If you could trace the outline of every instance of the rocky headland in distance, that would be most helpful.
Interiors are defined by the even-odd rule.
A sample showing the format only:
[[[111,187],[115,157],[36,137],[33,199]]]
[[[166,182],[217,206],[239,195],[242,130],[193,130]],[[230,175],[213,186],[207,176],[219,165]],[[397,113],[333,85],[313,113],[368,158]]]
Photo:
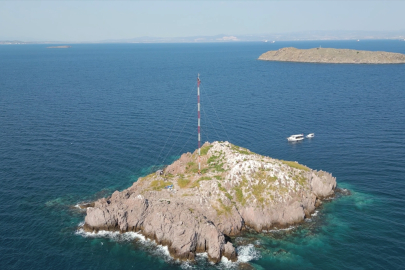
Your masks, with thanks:
[[[313,170],[296,162],[279,160],[254,153],[247,149],[225,142],[206,142],[201,149],[201,174],[198,174],[198,151],[183,154],[180,158],[164,169],[140,178],[130,187],[120,192],[116,191],[110,196],[85,205],[86,215],[83,230],[90,232],[104,230],[125,232],[132,231],[138,232],[160,244],[167,246],[172,257],[184,260],[194,260],[196,253],[206,252],[210,261],[219,262],[223,256],[233,261],[237,260],[237,253],[228,236],[238,235],[242,230],[249,229],[258,232],[270,229],[287,227],[301,222],[312,214],[325,198],[329,198],[335,194],[336,180],[330,173]]]
[[[405,54],[379,51],[370,51],[346,49],[323,48],[299,49],[292,47],[281,48],[281,49],[264,53],[257,59],[262,60],[273,61],[296,62],[319,63],[330,63],[353,64],[394,64],[405,63]]]

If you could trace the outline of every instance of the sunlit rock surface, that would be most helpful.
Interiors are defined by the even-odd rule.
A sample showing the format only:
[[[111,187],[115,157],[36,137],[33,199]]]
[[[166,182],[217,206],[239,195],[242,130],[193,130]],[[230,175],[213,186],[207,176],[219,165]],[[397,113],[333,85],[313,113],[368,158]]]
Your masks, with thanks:
[[[181,259],[194,259],[196,252],[207,252],[210,261],[219,262],[222,256],[235,261],[237,256],[235,249],[226,236],[236,235],[246,228],[254,229],[258,232],[277,226],[282,227],[301,222],[312,213],[321,200],[334,195],[337,180],[326,172],[313,170],[295,162],[278,160],[256,154],[246,149],[224,142],[204,143],[201,152],[201,174],[198,173],[198,152],[184,154],[176,161],[163,170],[138,179],[131,187],[121,192],[115,191],[110,197],[101,199],[88,206],[84,228],[89,231],[107,230],[138,231],[160,244],[167,245],[172,256]],[[166,187],[173,185],[172,189]]]

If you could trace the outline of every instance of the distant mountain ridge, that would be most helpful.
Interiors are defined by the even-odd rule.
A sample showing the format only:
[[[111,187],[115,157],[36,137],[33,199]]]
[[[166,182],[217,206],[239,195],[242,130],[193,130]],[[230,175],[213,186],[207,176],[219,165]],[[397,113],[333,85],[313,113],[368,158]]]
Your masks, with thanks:
[[[5,39],[0,39],[0,45],[11,44],[45,44],[74,43],[194,43],[217,42],[258,42],[287,41],[310,40],[333,40],[384,39],[394,39],[405,40],[405,28],[404,30],[394,31],[308,31],[265,34],[247,34],[243,35],[223,34],[208,36],[173,37],[158,37],[148,36],[120,39],[107,39],[96,41],[32,41],[28,41]]]

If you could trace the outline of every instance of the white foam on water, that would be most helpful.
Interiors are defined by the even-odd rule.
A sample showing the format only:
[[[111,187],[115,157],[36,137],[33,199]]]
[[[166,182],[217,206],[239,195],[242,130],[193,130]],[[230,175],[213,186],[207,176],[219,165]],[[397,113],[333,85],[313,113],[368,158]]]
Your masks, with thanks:
[[[239,262],[233,262],[229,260],[225,257],[223,256],[221,259],[221,261],[219,265],[219,268],[222,269],[232,269],[237,267],[238,263]]]
[[[82,227],[84,224],[84,222],[80,222],[82,223],[79,223],[79,229],[74,234],[79,235],[86,238],[90,237],[91,238],[108,238],[112,239],[116,241],[131,241],[136,239],[142,242],[144,242],[148,241],[143,235],[137,232],[128,232],[122,233],[115,231],[109,231],[101,230],[97,232],[86,232]]]
[[[156,256],[163,258],[167,262],[172,261],[172,262],[176,261],[181,262],[178,260],[176,260],[171,257],[169,250],[167,246],[159,245],[154,241],[146,238],[145,236],[138,232],[129,232],[121,233],[117,231],[111,231],[101,230],[97,232],[86,232],[83,228],[84,222],[79,223],[79,229],[74,233],[86,238],[108,238],[118,242],[129,242],[134,240],[138,240],[146,249],[152,248],[151,253]]]
[[[245,246],[241,246],[237,248],[238,260],[238,262],[248,262],[252,260],[261,258],[261,255],[259,251],[257,250],[256,249],[253,244],[249,244]]]
[[[85,207],[81,207],[82,204],[78,203],[79,204],[74,205],[74,208],[76,208],[80,211],[82,212],[86,212],[87,208]]]
[[[158,254],[166,257],[172,259],[172,257],[171,257],[167,246],[157,245],[157,248],[156,253]]]
[[[215,264],[209,261],[208,260],[208,254],[207,252],[204,252],[200,253],[196,253],[195,256],[195,263],[190,261],[178,261],[181,262],[180,267],[182,269],[201,269],[201,267],[207,264],[213,265]]]
[[[102,230],[101,230],[97,232],[86,232],[83,228],[79,228],[76,232],[76,234],[81,236],[84,237],[89,237],[96,238],[100,237],[107,238],[112,238],[116,237],[119,233],[120,232],[113,232]]]
[[[249,244],[245,246],[241,246],[237,247],[238,260],[236,262],[232,262],[232,261],[225,257],[222,257],[220,262],[217,266],[218,269],[237,269],[239,264],[242,263],[246,263],[253,260],[261,258],[261,255],[259,251],[255,248],[253,244]]]
[[[120,235],[122,239],[122,240],[126,241],[130,241],[136,239],[142,242],[146,242],[148,240],[142,234],[135,232],[127,232]]]
[[[319,211],[317,209],[315,212],[310,215],[313,216],[317,216],[317,215]]]
[[[183,262],[180,266],[181,269],[193,269],[194,267],[188,262]]]
[[[206,252],[202,252],[204,253],[198,253],[197,252],[196,257],[207,258],[208,258],[208,253]]]
[[[296,228],[296,226],[291,226],[287,228],[278,229],[274,229],[266,231],[263,232],[276,232],[285,231],[289,231]]]
[[[131,241],[136,239],[147,246],[149,245],[153,245],[157,248],[152,252],[154,256],[155,255],[162,257],[166,261],[177,261],[182,269],[192,269],[196,268],[188,261],[183,262],[173,259],[170,254],[168,247],[156,244],[156,242],[148,239],[140,233],[136,232],[129,232],[121,233],[117,231],[109,231],[101,230],[97,232],[87,232],[82,228],[85,222],[79,222],[79,228],[74,234],[87,238],[109,238],[115,241]],[[237,248],[238,259],[235,263],[229,260],[223,256],[220,263],[217,265],[221,269],[236,269],[239,263],[245,263],[255,259],[259,259],[261,256],[260,252],[256,250],[253,244],[250,244],[245,246],[241,246]],[[205,252],[203,253],[196,253],[196,260],[207,260],[209,255]],[[257,244],[261,243],[257,240]],[[209,263],[213,265],[212,261]]]
[[[220,262],[217,267],[219,269],[237,269],[240,263],[247,263],[250,261],[261,258],[261,255],[259,251],[255,248],[253,244],[248,244],[250,245],[242,246],[238,247],[237,250],[238,255],[238,259],[236,262],[232,262],[232,261],[225,257],[222,257]]]

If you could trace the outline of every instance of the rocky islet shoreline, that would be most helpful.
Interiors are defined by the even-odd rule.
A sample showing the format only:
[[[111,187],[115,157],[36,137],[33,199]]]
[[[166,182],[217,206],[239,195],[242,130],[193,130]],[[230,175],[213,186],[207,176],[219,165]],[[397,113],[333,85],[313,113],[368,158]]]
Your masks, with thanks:
[[[193,260],[196,253],[206,252],[210,261],[219,262],[223,256],[234,262],[237,258],[236,251],[228,236],[238,235],[243,230],[248,228],[259,232],[276,227],[281,228],[302,222],[306,217],[310,217],[322,200],[334,195],[337,181],[331,174],[321,171],[316,171],[295,162],[278,160],[253,153],[247,149],[236,146],[228,142],[204,143],[201,152],[202,172],[198,175],[198,152],[184,154],[176,161],[163,170],[138,179],[131,187],[120,192],[116,190],[110,197],[100,199],[85,206],[87,212],[83,229],[90,232],[105,230],[125,232],[136,231],[160,244],[168,246],[170,254],[175,258],[186,260]]]

